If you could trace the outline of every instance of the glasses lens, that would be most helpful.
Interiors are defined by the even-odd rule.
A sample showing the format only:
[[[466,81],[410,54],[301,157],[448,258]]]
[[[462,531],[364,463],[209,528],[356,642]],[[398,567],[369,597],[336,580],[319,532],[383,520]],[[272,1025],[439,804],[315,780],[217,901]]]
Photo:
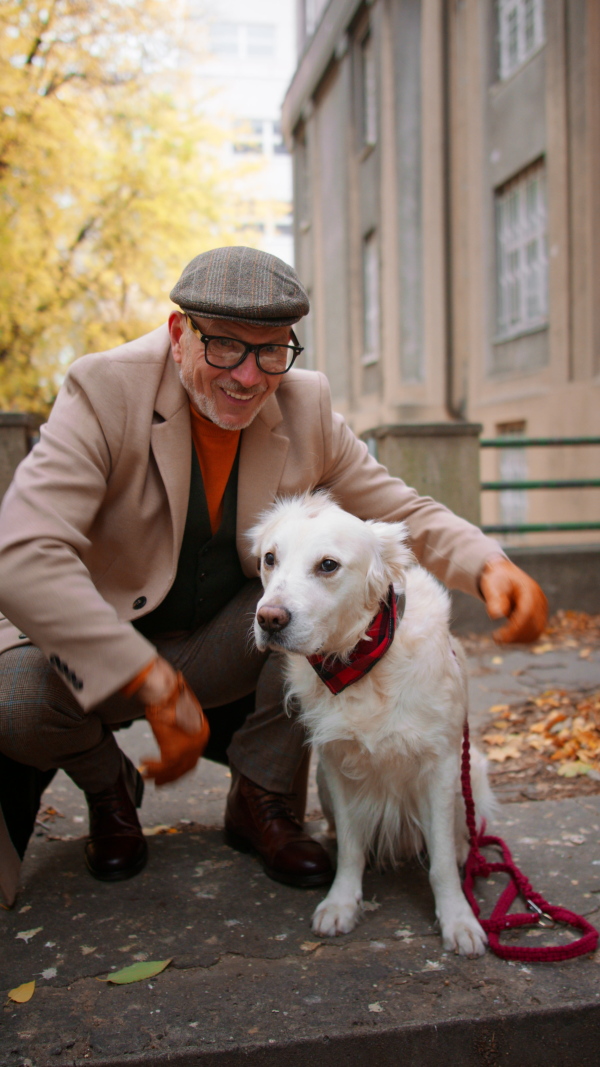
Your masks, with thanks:
[[[270,345],[261,347],[258,360],[259,366],[265,373],[283,373],[292,365],[294,358],[294,349],[288,346],[280,345]]]
[[[245,350],[245,343],[229,338],[213,338],[208,341],[207,348],[207,356],[209,361],[214,365],[225,367],[232,366],[239,361],[244,354]]]

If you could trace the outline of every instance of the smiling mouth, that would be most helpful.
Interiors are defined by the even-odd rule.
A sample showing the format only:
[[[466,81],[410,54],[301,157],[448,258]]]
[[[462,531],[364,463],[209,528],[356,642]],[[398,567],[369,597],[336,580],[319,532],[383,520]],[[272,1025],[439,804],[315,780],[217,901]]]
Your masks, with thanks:
[[[249,393],[244,393],[230,390],[223,386],[220,386],[221,391],[227,398],[236,402],[241,402],[246,403],[261,395],[261,392]]]

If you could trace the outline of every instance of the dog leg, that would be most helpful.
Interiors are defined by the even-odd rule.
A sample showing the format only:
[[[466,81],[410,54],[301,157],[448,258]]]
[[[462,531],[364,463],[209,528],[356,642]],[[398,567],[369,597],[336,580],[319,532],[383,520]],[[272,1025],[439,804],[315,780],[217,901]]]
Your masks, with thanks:
[[[352,818],[342,777],[331,765],[326,763],[321,754],[322,768],[327,782],[329,797],[331,801],[337,834],[338,854],[336,876],[327,896],[316,909],[312,918],[312,930],[320,936],[333,936],[350,932],[356,925],[361,914],[362,896],[362,878],[365,862],[364,847],[356,831],[356,821]]]
[[[487,941],[485,933],[475,917],[462,891],[458,871],[456,847],[454,833],[454,799],[457,771],[454,759],[445,759],[438,764],[422,797],[420,815],[430,861],[429,877],[435,899],[436,915],[440,925],[444,948],[466,956],[478,956],[484,954]]]

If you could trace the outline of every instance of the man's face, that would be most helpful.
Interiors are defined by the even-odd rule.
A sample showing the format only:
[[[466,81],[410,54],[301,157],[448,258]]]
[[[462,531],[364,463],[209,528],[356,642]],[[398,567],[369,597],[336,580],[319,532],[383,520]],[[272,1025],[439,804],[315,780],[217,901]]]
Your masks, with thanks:
[[[204,344],[190,328],[181,312],[173,312],[169,319],[173,358],[179,366],[180,378],[194,408],[201,414],[224,429],[237,430],[243,429],[251,423],[267,399],[278,388],[282,375],[266,375],[258,369],[254,352],[250,354],[240,366],[230,369],[221,369],[207,364],[204,354]],[[269,343],[290,344],[290,328],[256,326],[219,319],[213,320],[193,315],[194,322],[205,335],[229,337],[253,344]]]

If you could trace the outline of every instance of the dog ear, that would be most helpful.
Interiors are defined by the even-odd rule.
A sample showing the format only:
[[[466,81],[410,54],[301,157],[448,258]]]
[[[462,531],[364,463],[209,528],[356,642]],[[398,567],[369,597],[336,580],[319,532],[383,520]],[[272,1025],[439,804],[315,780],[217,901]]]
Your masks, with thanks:
[[[369,520],[367,524],[375,535],[377,548],[377,552],[367,574],[367,583],[370,587],[374,596],[382,597],[390,584],[403,582],[406,569],[414,562],[414,555],[406,543],[408,539],[408,530],[404,523],[389,523]]]

